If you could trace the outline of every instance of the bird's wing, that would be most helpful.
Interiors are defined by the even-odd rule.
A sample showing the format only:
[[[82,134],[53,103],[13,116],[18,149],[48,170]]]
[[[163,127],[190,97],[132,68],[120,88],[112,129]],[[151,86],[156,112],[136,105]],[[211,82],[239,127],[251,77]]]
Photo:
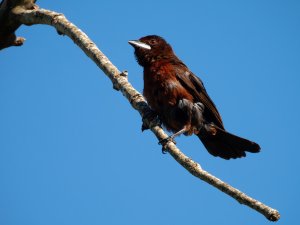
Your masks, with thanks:
[[[188,69],[182,62],[181,66],[176,66],[175,69],[176,76],[178,80],[185,89],[190,93],[191,93],[195,100],[200,102],[205,105],[204,116],[207,121],[208,122],[212,122],[216,125],[222,129],[224,129],[224,126],[220,115],[215,105],[207,93],[202,81],[198,77],[188,70]]]

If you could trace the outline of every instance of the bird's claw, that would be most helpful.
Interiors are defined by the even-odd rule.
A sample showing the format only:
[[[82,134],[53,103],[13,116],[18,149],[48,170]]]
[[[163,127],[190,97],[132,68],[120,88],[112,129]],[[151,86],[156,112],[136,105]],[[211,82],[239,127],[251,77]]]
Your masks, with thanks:
[[[163,139],[158,142],[159,145],[162,145],[162,153],[165,154],[168,152],[167,149],[167,145],[169,142],[173,142],[175,145],[176,143],[173,137],[171,136],[168,137]]]
[[[142,121],[142,126],[141,128],[142,132],[151,128],[149,126],[150,124],[145,123],[145,119],[148,119],[149,122],[153,121],[155,118],[155,123],[161,125],[161,122],[157,114],[157,113],[152,110],[148,110],[143,116]]]
[[[149,129],[149,126],[144,123],[144,120],[141,127],[141,131],[144,132],[144,131]]]

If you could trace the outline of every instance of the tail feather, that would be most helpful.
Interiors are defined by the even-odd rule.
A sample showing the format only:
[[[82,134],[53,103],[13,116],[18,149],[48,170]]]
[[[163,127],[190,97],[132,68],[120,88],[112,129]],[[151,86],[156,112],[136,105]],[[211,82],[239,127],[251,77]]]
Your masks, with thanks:
[[[256,153],[260,151],[260,146],[256,143],[232,134],[220,128],[213,125],[209,127],[214,129],[212,133],[205,129],[197,135],[200,139],[210,154],[214,156],[218,156],[225,159],[229,159],[233,158],[234,159],[244,157],[246,156],[246,152]]]

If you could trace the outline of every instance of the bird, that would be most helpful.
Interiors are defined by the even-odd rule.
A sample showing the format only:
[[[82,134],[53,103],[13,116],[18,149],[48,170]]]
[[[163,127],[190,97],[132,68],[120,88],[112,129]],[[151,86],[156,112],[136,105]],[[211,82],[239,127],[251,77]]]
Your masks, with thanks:
[[[177,57],[169,43],[163,38],[157,35],[149,35],[136,40],[131,40],[127,42],[134,48],[134,54],[138,64],[143,67],[143,75],[144,85],[143,94],[151,109],[158,117],[164,127],[169,131],[173,132],[172,135],[160,142],[174,140],[175,137],[183,134],[187,136],[194,134],[200,139],[204,146],[210,154],[216,157],[220,157],[227,160],[245,157],[247,152],[256,153],[260,152],[260,146],[254,142],[230,133],[226,131],[220,114],[216,106],[208,94],[201,79],[191,72],[187,66]]]

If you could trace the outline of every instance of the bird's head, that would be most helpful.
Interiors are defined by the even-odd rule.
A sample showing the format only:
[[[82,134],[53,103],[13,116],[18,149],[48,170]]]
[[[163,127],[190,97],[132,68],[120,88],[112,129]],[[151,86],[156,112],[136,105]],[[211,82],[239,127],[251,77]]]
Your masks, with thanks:
[[[146,66],[158,60],[174,57],[174,55],[173,51],[171,47],[162,37],[155,35],[151,35],[140,38],[139,40],[133,40],[129,41],[129,44],[133,46],[135,50],[135,55],[138,63],[142,66]]]

